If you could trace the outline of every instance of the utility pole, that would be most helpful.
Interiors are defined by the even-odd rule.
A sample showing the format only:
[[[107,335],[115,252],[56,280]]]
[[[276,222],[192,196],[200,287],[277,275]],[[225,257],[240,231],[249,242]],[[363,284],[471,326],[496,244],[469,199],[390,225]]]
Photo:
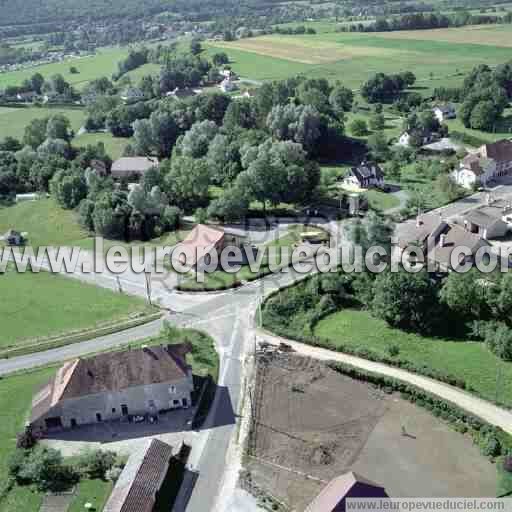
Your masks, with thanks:
[[[147,300],[149,305],[152,305],[151,296],[152,291],[151,286],[152,285],[151,280],[151,273],[149,272],[144,272],[146,287]]]

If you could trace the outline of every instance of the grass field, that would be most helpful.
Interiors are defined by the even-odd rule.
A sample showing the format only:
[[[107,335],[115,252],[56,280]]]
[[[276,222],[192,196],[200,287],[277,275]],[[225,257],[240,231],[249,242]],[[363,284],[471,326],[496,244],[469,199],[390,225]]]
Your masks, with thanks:
[[[511,41],[512,25],[498,25],[481,27],[467,27],[459,29],[444,29],[444,39],[437,37],[435,31],[411,31],[406,39],[403,32],[381,33],[340,33],[325,31],[316,35],[290,36],[281,35],[265,36],[232,42],[221,42],[209,43],[209,52],[222,48],[231,57],[233,69],[245,77],[264,80],[279,79],[300,73],[313,77],[323,77],[344,82],[348,86],[358,89],[363,81],[376,72],[397,72],[405,70],[412,70],[418,77],[417,90],[427,93],[439,85],[452,86],[461,83],[462,75],[479,63],[494,65],[511,60],[509,44],[502,41]]]
[[[111,133],[97,132],[99,133],[88,133],[82,134],[74,138],[72,142],[73,146],[80,147],[84,147],[88,145],[95,145],[100,142],[104,144],[107,153],[114,161],[120,157],[121,157],[126,146],[131,142],[131,138],[123,138],[113,137]]]
[[[73,58],[62,62],[47,64],[18,71],[0,74],[0,89],[10,85],[20,85],[26,79],[31,77],[34,73],[39,72],[46,78],[54,74],[58,73],[62,74],[66,81],[79,89],[92,80],[102,76],[106,76],[110,78],[113,72],[117,70],[117,62],[124,58],[129,52],[127,47],[111,47],[99,49],[95,55],[79,58]],[[80,73],[74,75],[69,71],[72,66],[76,67]]]
[[[63,114],[70,120],[72,128],[76,131],[82,126],[85,118],[84,110],[79,108],[65,108],[57,107],[53,108],[45,107],[22,107],[18,108],[4,107],[0,107],[0,140],[7,136],[11,136],[20,139],[23,137],[25,127],[34,119],[38,119],[48,117],[57,114]]]
[[[28,244],[35,248],[42,246],[63,246],[72,244],[86,238],[88,234],[78,225],[75,212],[68,210],[62,210],[51,198],[37,201],[21,203],[7,208],[0,209],[0,234],[4,233],[11,228],[19,231],[28,233]]]
[[[142,300],[57,275],[48,272],[32,273],[19,273],[10,268],[0,276],[0,292],[2,299],[0,306],[0,315],[2,319],[2,335],[0,341],[0,347],[5,348],[14,346],[22,340],[43,337],[87,328],[128,317],[133,313],[147,311],[147,307]]]
[[[410,361],[418,365],[424,365],[441,371],[464,380],[482,396],[490,400],[497,400],[512,407],[512,363],[503,362],[486,349],[484,343],[457,341],[424,337],[389,327],[385,322],[374,318],[366,311],[348,309],[327,317],[316,324],[315,335],[331,341],[333,348],[343,345],[369,349],[379,354],[389,356],[388,348],[393,344],[400,348],[399,358]],[[497,370],[501,369],[501,376],[497,393]]]
[[[87,509],[84,507],[86,503],[91,503],[93,506],[92,510],[102,511],[107,500],[112,490],[113,486],[111,482],[98,479],[92,480],[83,480],[79,482],[77,492],[67,512],[82,512]]]
[[[55,371],[54,367],[21,375],[3,378],[0,384],[0,483],[5,484],[7,480],[7,464],[9,455],[15,449],[16,435],[22,427],[28,415],[33,394],[47,381]],[[4,512],[17,512],[22,511],[35,512],[39,509],[41,498],[39,494],[28,489],[15,487],[8,495],[6,499],[0,502],[0,509]]]

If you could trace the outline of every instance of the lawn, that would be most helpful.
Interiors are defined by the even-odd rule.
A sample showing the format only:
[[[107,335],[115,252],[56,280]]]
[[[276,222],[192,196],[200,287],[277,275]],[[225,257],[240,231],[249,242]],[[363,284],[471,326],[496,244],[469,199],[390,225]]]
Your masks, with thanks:
[[[36,72],[40,73],[46,78],[58,73],[62,74],[65,80],[77,88],[80,89],[90,81],[103,76],[110,78],[113,72],[117,70],[117,63],[127,55],[129,51],[127,47],[110,47],[98,49],[96,55],[72,58],[62,62],[47,64],[22,70],[0,74],[0,89],[10,85],[20,85],[24,80],[29,78]],[[70,69],[73,65],[80,72],[77,74],[70,73]]]
[[[389,327],[385,322],[374,318],[366,311],[347,309],[329,316],[319,322],[315,329],[315,335],[331,342],[333,348],[345,345],[373,351],[381,355],[389,356],[388,348],[395,344],[400,350],[398,358],[433,368],[466,381],[478,393],[486,399],[499,401],[512,407],[512,364],[501,361],[488,350],[483,343],[458,341],[424,337]],[[498,368],[502,376],[497,380]],[[499,389],[497,393],[497,381]]]
[[[81,480],[78,485],[77,492],[67,512],[82,512],[85,510],[84,505],[90,502],[93,506],[93,510],[101,512],[112,490],[113,486],[111,482],[98,479],[91,480],[87,479],[85,480]]]
[[[397,198],[389,193],[384,192],[379,190],[371,189],[373,190],[368,190],[365,194],[368,200],[369,205],[373,208],[381,211],[385,211],[399,206],[400,202]]]
[[[0,383],[0,487],[7,482],[7,464],[9,456],[15,448],[16,435],[22,428],[28,416],[33,395],[51,376],[55,371],[54,367],[41,370],[21,375],[3,378]],[[41,500],[40,495],[26,488],[15,488],[8,495],[6,499],[0,502],[0,509],[4,512],[17,512],[21,511],[36,512],[39,508]]]
[[[25,127],[33,120],[53,116],[51,115],[61,114],[67,117],[70,121],[72,128],[76,131],[82,126],[85,118],[85,114],[84,110],[80,108],[46,107],[37,107],[0,107],[0,141],[7,136],[11,136],[20,139],[23,137]]]
[[[0,294],[2,298],[0,305],[0,318],[2,318],[2,333],[0,344],[2,349],[18,345],[24,340],[54,335],[89,328],[127,318],[133,313],[145,312],[149,309],[142,300],[127,295],[115,293],[109,290],[43,271],[39,273],[17,273],[9,266],[7,271],[0,275]]]
[[[71,245],[89,236],[78,224],[75,212],[62,209],[51,199],[44,199],[38,201],[24,202],[0,210],[0,234],[4,234],[9,228],[28,233],[28,244],[35,248],[42,246],[62,246]]]
[[[99,132],[97,133],[85,133],[78,136],[73,139],[72,144],[77,147],[84,147],[88,145],[95,145],[101,142],[104,144],[106,152],[114,160],[120,158],[123,154],[125,148],[133,139],[127,138],[114,137],[110,132]]]

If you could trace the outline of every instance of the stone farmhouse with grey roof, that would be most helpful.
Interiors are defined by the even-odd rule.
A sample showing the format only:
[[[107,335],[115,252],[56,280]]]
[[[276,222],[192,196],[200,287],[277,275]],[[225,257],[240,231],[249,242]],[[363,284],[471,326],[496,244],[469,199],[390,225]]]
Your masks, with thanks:
[[[34,432],[43,432],[54,429],[73,428],[83,425],[115,420],[124,420],[129,421],[132,416],[147,415],[156,415],[160,411],[189,407],[194,386],[191,366],[186,363],[186,356],[190,349],[189,344],[149,346],[138,349],[109,352],[82,359],[66,362],[33,399],[30,424]]]

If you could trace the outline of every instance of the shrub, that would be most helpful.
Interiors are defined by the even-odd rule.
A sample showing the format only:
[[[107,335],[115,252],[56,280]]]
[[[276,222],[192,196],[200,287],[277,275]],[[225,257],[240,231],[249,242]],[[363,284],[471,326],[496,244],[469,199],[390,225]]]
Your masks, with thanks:
[[[395,357],[399,355],[400,351],[400,347],[397,345],[393,344],[388,347],[388,352],[391,357]]]
[[[493,435],[489,435],[491,436],[485,437],[482,441],[481,439],[480,447],[482,454],[489,457],[495,457],[501,454],[501,446],[499,440]]]
[[[26,449],[24,450],[32,449],[36,445],[37,441],[33,434],[31,429],[27,428],[22,432],[17,435],[17,439],[16,446],[19,449]]]
[[[109,471],[114,465],[116,461],[116,454],[110,451],[94,450],[86,450],[80,454],[76,463],[76,469],[80,474],[92,479],[105,479],[107,471]]]
[[[113,467],[107,471],[105,475],[106,479],[112,482],[116,482],[118,479],[122,471],[122,467],[115,466]]]

